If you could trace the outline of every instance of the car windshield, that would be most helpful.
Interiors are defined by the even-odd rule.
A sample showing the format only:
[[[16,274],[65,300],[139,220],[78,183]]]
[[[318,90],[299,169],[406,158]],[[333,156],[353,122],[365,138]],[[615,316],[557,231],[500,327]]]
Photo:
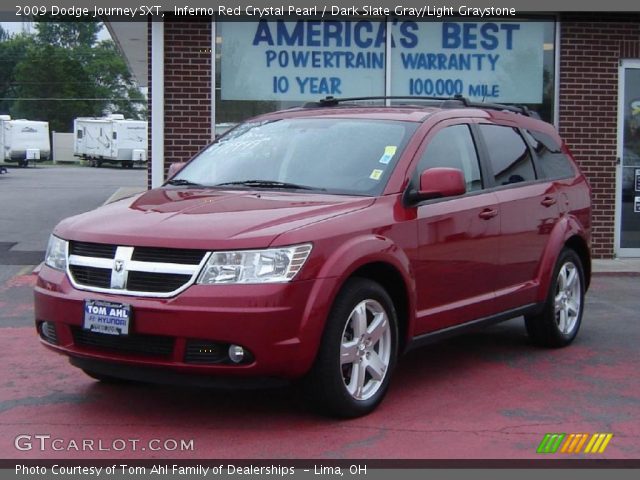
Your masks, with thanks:
[[[417,128],[417,124],[408,122],[352,119],[295,118],[272,121],[243,123],[203,151],[168,183],[175,185],[205,187],[238,188],[255,188],[310,191],[362,195],[380,195],[406,143]]]

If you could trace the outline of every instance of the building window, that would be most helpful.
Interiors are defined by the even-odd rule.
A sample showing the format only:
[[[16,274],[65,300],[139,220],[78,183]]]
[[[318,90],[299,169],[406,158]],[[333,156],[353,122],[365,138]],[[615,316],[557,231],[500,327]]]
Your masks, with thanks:
[[[457,18],[439,22],[419,22],[412,19],[391,17],[368,19],[216,21],[215,61],[215,105],[216,133],[220,133],[235,124],[251,116],[314,101],[327,96],[348,97],[395,95],[450,97],[458,94],[479,102],[524,104],[538,111],[545,121],[553,121],[555,77],[555,22],[547,19],[509,19],[475,22]],[[387,54],[392,68],[387,73]],[[387,30],[391,31],[391,39],[387,40]]]

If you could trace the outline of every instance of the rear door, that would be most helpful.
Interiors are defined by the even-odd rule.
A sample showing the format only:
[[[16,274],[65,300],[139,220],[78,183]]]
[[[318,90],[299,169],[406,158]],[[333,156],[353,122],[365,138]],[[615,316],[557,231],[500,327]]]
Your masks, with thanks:
[[[534,302],[537,289],[537,278],[543,252],[549,240],[552,229],[559,217],[558,202],[558,193],[552,181],[537,178],[532,153],[519,129],[509,125],[483,124],[477,125],[484,154],[490,169],[490,176],[487,180],[492,183],[500,207],[501,217],[498,268],[495,279],[497,308],[501,311],[511,310]]]
[[[478,150],[468,123],[443,122],[429,133],[417,153],[417,167],[412,181],[416,182],[420,173],[427,168],[440,167],[452,167],[463,171],[467,185],[467,194],[451,198],[430,200],[420,203],[417,209],[418,239],[419,243],[418,260],[415,270],[417,294],[417,313],[416,334],[430,332],[490,315],[495,311],[494,297],[495,281],[498,265],[500,214],[496,193],[486,191],[478,156]]]

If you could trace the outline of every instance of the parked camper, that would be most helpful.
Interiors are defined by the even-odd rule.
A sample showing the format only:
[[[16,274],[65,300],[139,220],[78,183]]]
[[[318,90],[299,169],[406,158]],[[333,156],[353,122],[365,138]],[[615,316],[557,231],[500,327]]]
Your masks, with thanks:
[[[36,121],[21,119],[11,119],[9,115],[0,115],[0,157],[6,161],[17,162],[21,166],[27,166],[29,161],[49,160],[51,151],[48,122],[42,121]]]
[[[143,162],[147,160],[147,121],[127,120],[120,114],[114,114],[107,117],[100,118],[90,117],[82,117],[74,119],[74,155],[91,161],[92,166],[100,166],[105,162],[120,162],[123,167],[132,168],[134,162]]]

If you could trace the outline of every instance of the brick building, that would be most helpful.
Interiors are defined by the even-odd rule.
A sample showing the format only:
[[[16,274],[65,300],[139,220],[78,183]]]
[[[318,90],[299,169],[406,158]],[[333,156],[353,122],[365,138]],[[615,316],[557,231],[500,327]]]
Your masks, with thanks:
[[[136,27],[113,24],[109,27],[142,84],[148,81],[150,101],[149,185],[160,185],[171,162],[187,160],[217,134],[246,117],[334,94],[338,96],[369,95],[408,95],[476,94],[489,101],[527,104],[540,111],[544,119],[556,124],[593,187],[593,257],[640,256],[640,14],[563,14],[511,19],[491,23],[469,20],[456,25],[439,22],[413,22],[389,17],[363,22],[336,21],[331,25],[298,25],[299,19],[242,22],[219,21],[214,17],[165,17],[163,22],[149,22]],[[139,39],[145,37],[148,45],[147,58],[134,58],[140,55]],[[441,44],[435,54],[422,44],[433,45],[435,37]],[[391,38],[379,34],[382,27],[391,29]],[[442,76],[441,90],[435,78]],[[332,77],[334,85],[321,79]]]

